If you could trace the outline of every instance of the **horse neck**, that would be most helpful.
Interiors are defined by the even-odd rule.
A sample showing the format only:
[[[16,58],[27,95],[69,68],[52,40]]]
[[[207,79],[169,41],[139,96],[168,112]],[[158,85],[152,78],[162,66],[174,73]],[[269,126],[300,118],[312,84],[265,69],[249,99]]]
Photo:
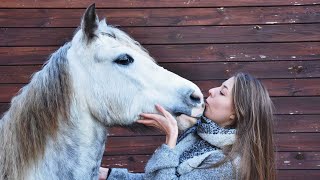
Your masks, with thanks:
[[[52,139],[48,141],[45,154],[44,159],[39,165],[36,171],[41,173],[34,173],[36,176],[31,179],[41,179],[47,177],[54,177],[51,179],[97,179],[99,169],[105,145],[106,135],[106,129],[97,121],[91,117],[89,113],[79,108],[72,107],[71,115],[71,119],[69,119],[70,125],[59,128],[58,135],[55,140]]]
[[[0,179],[33,179],[44,179],[57,176],[57,179],[88,179],[93,176],[96,176],[102,155],[105,140],[106,130],[99,122],[90,117],[90,113],[88,113],[75,103],[72,86],[70,82],[68,62],[66,58],[66,53],[70,46],[67,44],[54,53],[46,66],[40,72],[36,73],[29,84],[21,90],[19,94],[12,100],[10,109],[5,114],[1,120],[0,127],[0,164]],[[82,177],[76,178],[76,175],[83,175]]]
[[[52,179],[98,179],[98,172],[104,151],[107,131],[104,125],[93,117],[92,116],[81,93],[77,91],[78,87],[71,83],[71,87],[74,91],[70,102],[68,118],[66,120],[66,116],[60,115],[58,120],[59,124],[58,130],[55,137],[49,138],[46,144],[44,156],[35,168],[30,171],[30,179],[46,179],[46,177],[52,177]]]
[[[41,180],[49,179],[98,179],[98,172],[103,154],[106,140],[106,135],[107,133],[106,128],[97,121],[91,117],[91,115],[84,110],[71,105],[70,119],[64,120],[60,119],[59,129],[56,136],[47,138],[44,154],[39,157],[36,163],[30,165],[24,169],[23,173],[13,179]]]

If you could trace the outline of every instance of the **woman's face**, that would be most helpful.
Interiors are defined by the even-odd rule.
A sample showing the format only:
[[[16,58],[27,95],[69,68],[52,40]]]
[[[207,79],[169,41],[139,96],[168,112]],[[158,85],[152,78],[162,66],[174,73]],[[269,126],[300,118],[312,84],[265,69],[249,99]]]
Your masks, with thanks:
[[[234,78],[232,77],[222,83],[223,84],[219,87],[213,88],[209,90],[209,95],[205,102],[206,106],[204,114],[207,118],[211,119],[220,126],[224,127],[233,123],[234,119],[234,112],[232,96],[232,90],[234,83]]]

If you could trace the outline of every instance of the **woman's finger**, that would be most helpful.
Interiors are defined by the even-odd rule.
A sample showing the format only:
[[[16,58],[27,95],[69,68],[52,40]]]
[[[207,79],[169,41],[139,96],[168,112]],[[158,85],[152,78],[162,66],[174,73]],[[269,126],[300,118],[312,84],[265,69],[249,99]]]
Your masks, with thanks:
[[[157,121],[153,120],[147,120],[143,119],[145,120],[137,120],[137,123],[139,123],[143,124],[147,126],[151,126],[156,128],[162,131],[166,131],[164,129]]]
[[[172,113],[170,113],[163,108],[162,106],[158,105],[156,105],[156,107],[164,116],[168,121],[170,123],[177,124],[176,119],[170,114]]]
[[[166,117],[168,117],[166,118],[173,116],[171,114],[160,105],[158,104],[156,104],[156,109],[160,112]]]
[[[157,121],[152,119],[140,119],[136,121],[139,123],[147,125],[152,124],[158,123],[157,122]]]
[[[143,113],[139,115],[143,117],[144,117],[144,118],[156,120],[161,120],[162,116],[158,114],[147,114]]]
[[[142,114],[141,116],[147,119],[151,119],[157,122],[159,126],[160,126],[164,129],[165,129],[170,120],[168,120],[168,118],[164,116],[157,114]]]

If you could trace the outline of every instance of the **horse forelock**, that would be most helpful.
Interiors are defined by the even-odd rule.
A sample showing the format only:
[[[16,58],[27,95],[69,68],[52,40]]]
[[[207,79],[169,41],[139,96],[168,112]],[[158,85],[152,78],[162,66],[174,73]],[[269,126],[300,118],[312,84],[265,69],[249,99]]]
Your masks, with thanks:
[[[42,70],[33,75],[31,82],[20,90],[18,95],[12,99],[11,106],[0,121],[4,121],[0,125],[0,162],[2,163],[0,167],[0,179],[23,179],[23,175],[29,167],[36,163],[44,154],[47,141],[50,137],[54,139],[61,123],[68,123],[70,107],[70,103],[72,94],[67,57],[67,52],[70,47],[70,43],[67,43],[53,54],[44,66]]]
[[[135,40],[129,35],[125,32],[116,27],[111,25],[107,25],[105,19],[102,19],[98,25],[98,28],[96,32],[95,31],[96,35],[94,38],[99,38],[98,32],[99,33],[103,36],[108,36],[108,37],[113,39],[120,43],[121,45],[126,46],[137,51],[146,56],[148,56],[148,58],[154,62],[156,62],[149,54],[148,50],[143,47],[139,42]],[[89,44],[85,43],[86,39],[82,37],[85,37],[83,29],[80,28],[82,27],[78,27],[74,32],[74,37],[76,37],[80,32],[82,35],[79,34],[78,38],[76,38],[75,44],[81,44],[85,46]],[[90,41],[90,43],[95,43],[94,39],[93,41]],[[111,46],[113,44],[107,44]]]
[[[101,34],[109,37],[116,40],[117,41],[121,44],[137,51],[149,57],[149,59],[150,59],[155,62],[155,60],[151,57],[150,57],[149,53],[139,42],[135,40],[129,35],[125,32],[121,30],[116,27],[111,25],[106,25],[105,19],[100,21],[98,28],[99,29],[98,33],[102,33]]]
[[[137,50],[148,55],[149,57],[149,54],[147,50],[137,41],[136,41],[126,33],[115,27],[108,25],[108,27],[106,33],[111,34],[109,35],[114,37],[114,39],[115,39],[124,45],[128,46],[133,49]],[[152,60],[154,61],[153,58]]]

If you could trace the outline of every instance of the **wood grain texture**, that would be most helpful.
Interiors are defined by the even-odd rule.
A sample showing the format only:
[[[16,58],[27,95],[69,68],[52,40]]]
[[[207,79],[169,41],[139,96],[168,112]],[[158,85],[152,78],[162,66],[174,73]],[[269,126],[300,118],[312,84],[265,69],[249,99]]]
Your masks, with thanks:
[[[319,163],[320,165],[320,152],[279,152],[276,154],[277,160],[277,169],[316,169],[320,170]]]
[[[287,114],[291,115],[298,114],[320,114],[320,108],[319,110],[320,100],[320,96],[315,96],[317,97],[282,97],[272,98],[272,100],[275,106],[275,113],[278,114]]]
[[[214,80],[223,80],[228,78],[238,72],[246,72],[250,73],[256,77],[262,79],[305,78],[320,78],[320,65],[319,61],[274,61],[269,61],[267,62],[226,62],[204,63],[160,63],[160,65],[169,70],[185,78],[193,81]],[[0,83],[28,83],[32,74],[41,69],[42,65],[35,65],[31,66],[30,65],[26,66],[0,66]]]
[[[319,133],[320,131],[320,115],[318,114],[316,115],[277,115],[275,118],[275,132],[278,133],[301,133],[305,132],[310,133]]]
[[[128,155],[126,156],[104,156],[102,163],[103,168],[104,167],[110,167],[127,168],[132,172],[144,172],[144,166],[150,157],[150,155]],[[277,179],[282,180],[299,180],[304,179],[313,180],[317,179],[320,175],[320,170],[316,169],[310,170],[305,167],[300,167],[303,165],[308,165],[311,161],[312,163],[317,162],[319,162],[319,158],[318,160],[313,162],[313,160],[305,161],[298,162],[298,166],[295,168],[300,168],[302,169],[283,169],[277,170]],[[285,161],[281,162],[279,159],[277,162],[279,165]],[[287,152],[287,154],[291,154],[294,152]],[[286,162],[288,162],[287,159]]]
[[[247,72],[253,75],[258,78],[270,78],[274,79],[287,78],[315,78],[320,77],[320,63],[315,61],[290,61],[286,62],[274,61],[270,62],[228,62],[206,63],[197,63],[193,64],[189,63],[161,63],[159,64],[170,71],[174,72],[181,76],[190,80],[204,80],[225,79],[230,77],[238,72]]]
[[[285,115],[275,115],[275,125],[274,127],[275,133],[288,133],[286,134],[293,133],[318,133],[320,130],[320,116],[319,114],[303,115],[298,114],[294,115],[287,115],[283,114]],[[161,135],[165,135],[160,131],[156,129],[141,129],[135,130],[133,131],[125,127],[113,127],[109,129],[108,130],[108,136],[116,137],[129,136],[135,136],[133,137],[140,136]],[[7,104],[2,103],[0,106],[0,115],[1,113],[6,111],[9,105]]]
[[[108,24],[113,24],[123,26],[183,26],[206,25],[235,25],[258,24],[278,24],[311,23],[320,23],[320,6],[316,5],[311,6],[300,6],[278,7],[235,7],[213,8],[179,8],[145,9],[98,9],[97,12],[100,18],[107,18]],[[83,14],[85,9],[0,9],[0,27],[79,27],[79,21]]]
[[[316,96],[320,95],[320,80],[319,78],[316,78],[312,79],[261,79],[261,81],[266,87],[269,93],[269,95],[273,97],[278,96]],[[208,96],[208,90],[214,87],[216,87],[221,86],[221,85],[225,79],[221,80],[210,80],[196,81],[198,80],[193,81],[194,83],[200,87],[204,96]]]
[[[277,173],[277,179],[282,180],[315,180],[319,178],[320,176],[320,170],[300,170],[297,169],[293,170],[278,170]]]
[[[269,93],[271,97],[283,96],[281,97],[288,96],[320,96],[320,78],[316,78],[314,79],[261,79],[262,83],[266,86]],[[4,84],[0,83],[0,102],[10,102],[11,98],[26,84]],[[205,80],[201,81],[192,81],[197,85],[198,85],[205,97],[209,96],[208,95],[208,90],[214,87],[218,87],[222,84],[224,80]]]
[[[296,6],[301,5],[313,5],[320,4],[319,0],[297,0],[293,1],[289,0],[267,0],[269,1],[261,0],[240,0],[236,1],[232,0],[217,1],[207,0],[203,0],[199,1],[195,0],[147,0],[149,1],[141,0],[134,0],[136,1],[128,0],[107,0],[109,1],[101,0],[95,0],[96,7],[112,8],[122,8],[149,7],[147,8],[156,7],[217,7],[240,6],[275,6],[292,5]],[[63,0],[49,1],[40,1],[18,0],[11,0],[9,1],[2,2],[0,7],[5,8],[85,8],[92,4],[92,0],[79,0],[67,1]]]
[[[120,28],[132,36],[138,41],[143,44],[175,44],[198,43],[239,43],[284,42],[320,41],[320,32],[316,30],[320,29],[320,24],[288,24],[284,25],[268,25],[224,26],[191,26],[187,28],[183,27],[148,27],[147,32],[145,27],[134,27]],[[63,44],[72,38],[75,28],[0,28],[0,46],[54,46]]]
[[[316,166],[320,163],[320,152],[277,152],[276,155],[278,158],[276,162],[277,169],[281,170],[300,169],[307,169],[320,170],[320,166]],[[127,168],[132,171],[137,172],[143,172],[146,164],[151,157],[151,155],[134,155],[120,156],[117,155],[113,156],[104,156],[102,162],[102,167],[117,168],[115,167],[122,168]]]
[[[320,103],[320,96],[315,96],[317,97],[276,97],[272,98],[272,100],[275,105],[275,114],[280,115],[296,115],[300,114],[301,115],[306,114],[304,115],[312,114],[310,115],[316,114],[320,114],[320,109],[318,108]],[[0,103],[0,114],[2,114],[6,111],[7,111],[9,107],[9,103]]]
[[[275,128],[274,126],[275,133],[318,133],[320,130],[320,115],[318,114],[316,115],[275,115]],[[164,134],[156,129],[146,130],[142,129],[138,131],[132,131],[126,128],[122,127],[113,127],[108,130],[108,136],[120,137],[123,136],[139,136],[160,135],[164,135]]]
[[[174,45],[146,45],[144,46],[155,59],[160,63],[165,62],[169,63],[178,62],[224,62],[260,61],[262,62],[267,61],[285,61],[320,60],[320,42],[302,42],[300,43],[266,43],[244,44],[200,44],[192,45],[194,44]],[[43,64],[52,53],[60,47],[52,46],[54,47],[0,47],[0,65],[14,65]]]
[[[155,149],[165,142],[165,136],[133,136],[135,137],[129,136],[131,137],[109,137],[106,148],[105,155],[138,154],[144,154],[148,155],[153,153]],[[287,151],[297,152],[312,151],[320,151],[320,145],[319,141],[320,135],[319,133],[292,133],[288,134],[275,134],[275,149],[280,152]]]

